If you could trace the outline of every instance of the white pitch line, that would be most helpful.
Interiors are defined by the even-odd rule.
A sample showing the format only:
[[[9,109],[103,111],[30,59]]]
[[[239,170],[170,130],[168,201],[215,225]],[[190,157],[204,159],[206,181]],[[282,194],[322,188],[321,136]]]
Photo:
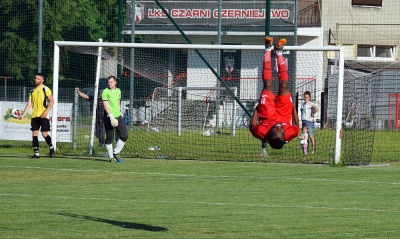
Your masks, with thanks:
[[[302,178],[298,177],[276,176],[246,176],[224,175],[202,175],[180,174],[169,174],[154,172],[132,172],[128,171],[124,172],[115,172],[107,170],[97,170],[79,169],[57,168],[52,168],[33,166],[0,166],[0,168],[14,168],[33,169],[55,171],[59,171],[82,172],[104,173],[121,174],[126,174],[149,175],[166,176],[177,177],[181,177],[204,178],[228,178],[251,179],[278,179],[295,180],[312,181],[335,182],[360,183],[369,184],[396,185],[400,185],[400,182],[385,182],[377,181],[355,180],[342,180],[336,179],[314,178]]]
[[[98,201],[114,201],[129,203],[156,203],[179,204],[201,204],[205,205],[226,206],[231,206],[238,207],[236,206],[249,207],[257,207],[280,208],[288,208],[311,209],[339,210],[344,211],[370,211],[375,212],[396,213],[400,213],[399,210],[378,209],[368,208],[355,208],[337,207],[315,206],[303,205],[305,206],[297,205],[293,205],[289,206],[285,205],[267,204],[251,204],[241,203],[237,204],[235,203],[213,202],[205,202],[201,201],[193,202],[173,201],[163,200],[158,201],[154,200],[143,200],[127,199],[105,198],[84,198],[80,197],[58,196],[52,196],[21,194],[10,194],[0,194],[1,197],[22,197],[39,198],[62,199],[75,200]]]

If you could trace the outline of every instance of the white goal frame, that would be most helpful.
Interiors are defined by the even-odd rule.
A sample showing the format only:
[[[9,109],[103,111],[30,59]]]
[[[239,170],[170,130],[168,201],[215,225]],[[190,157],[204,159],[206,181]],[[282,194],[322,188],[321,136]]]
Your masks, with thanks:
[[[192,44],[164,44],[142,43],[121,43],[99,42],[84,42],[62,41],[54,41],[53,85],[53,96],[54,100],[52,120],[51,125],[57,125],[57,119],[56,115],[58,110],[58,99],[59,77],[60,46],[80,46],[103,47],[113,47],[136,48],[155,48],[182,49],[205,50],[258,50],[263,51],[265,47],[262,45],[214,45]],[[343,93],[344,73],[344,46],[285,46],[285,50],[321,51],[333,51],[338,52],[338,71],[339,75],[338,80],[337,108],[336,117],[335,148],[334,161],[337,165],[340,161],[342,126]],[[55,137],[57,131],[57,127],[51,127],[51,134]],[[57,149],[57,139],[53,143],[55,149]]]

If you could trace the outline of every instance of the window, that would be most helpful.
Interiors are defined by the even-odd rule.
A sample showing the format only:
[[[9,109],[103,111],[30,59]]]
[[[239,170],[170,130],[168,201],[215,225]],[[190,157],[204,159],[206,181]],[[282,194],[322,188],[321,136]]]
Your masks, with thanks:
[[[390,48],[380,47],[376,47],[376,51],[375,56],[378,57],[390,57],[388,58],[392,57],[392,49]]]
[[[358,45],[357,48],[357,59],[360,60],[380,60],[378,61],[394,60],[395,52],[395,47],[393,46],[383,46],[363,45]]]
[[[352,6],[361,6],[378,7],[382,7],[382,0],[352,0]]]
[[[359,45],[357,51],[357,57],[373,57],[373,47],[371,46],[365,46]]]

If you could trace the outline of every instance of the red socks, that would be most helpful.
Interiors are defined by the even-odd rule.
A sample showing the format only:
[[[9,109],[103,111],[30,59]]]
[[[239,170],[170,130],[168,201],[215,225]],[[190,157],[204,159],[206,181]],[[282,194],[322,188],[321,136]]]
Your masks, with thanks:
[[[264,58],[263,65],[262,76],[263,80],[272,80],[271,54],[271,50],[269,49],[264,52]],[[288,78],[287,67],[283,57],[282,54],[278,54],[277,57],[278,68],[279,76],[279,80],[289,81],[288,80]]]
[[[271,50],[269,49],[267,50],[265,50],[264,55],[263,68],[262,72],[262,76],[263,80],[272,80],[272,76],[271,57]]]
[[[289,81],[288,80],[288,76],[286,64],[282,55],[283,54],[278,54],[277,57],[278,68],[279,76],[279,80]]]

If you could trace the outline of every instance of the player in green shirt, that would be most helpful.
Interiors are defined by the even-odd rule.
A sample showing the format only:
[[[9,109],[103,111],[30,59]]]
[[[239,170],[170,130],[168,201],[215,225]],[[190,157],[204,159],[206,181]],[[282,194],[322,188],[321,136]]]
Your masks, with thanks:
[[[122,115],[120,106],[121,100],[121,92],[119,88],[116,88],[117,81],[115,76],[108,76],[108,88],[104,89],[102,93],[102,97],[104,108],[104,115],[103,119],[106,132],[106,138],[105,142],[110,162],[123,162],[118,155],[122,150],[128,138],[128,131]],[[114,149],[113,148],[113,143],[115,131],[118,133],[119,138]]]

